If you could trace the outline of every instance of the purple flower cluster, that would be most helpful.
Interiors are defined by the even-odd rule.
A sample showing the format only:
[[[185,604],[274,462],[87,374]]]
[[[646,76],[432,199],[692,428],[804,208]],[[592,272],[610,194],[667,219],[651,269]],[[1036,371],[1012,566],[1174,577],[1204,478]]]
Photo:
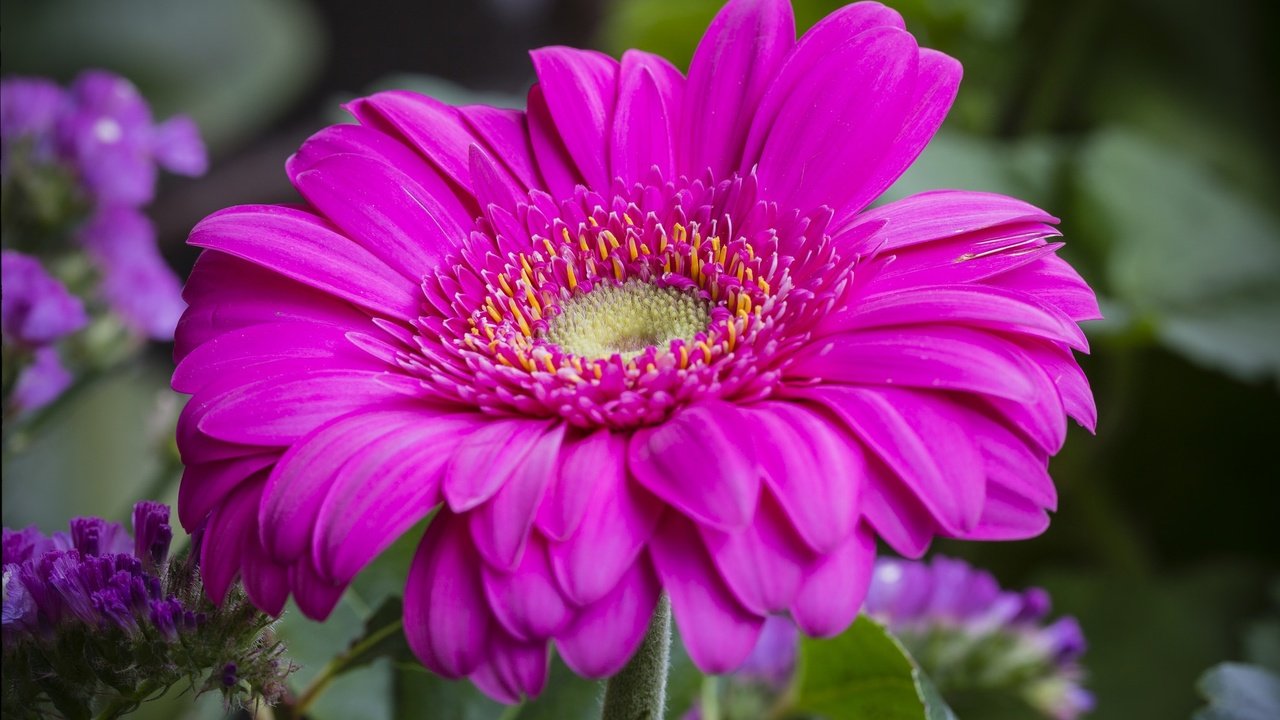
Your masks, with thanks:
[[[0,254],[0,285],[4,286],[0,300],[0,319],[5,345],[31,354],[31,362],[19,374],[15,374],[14,403],[20,409],[33,409],[46,404],[62,392],[71,381],[71,375],[62,364],[55,343],[62,338],[78,330],[86,324],[87,316],[82,302],[68,291],[60,282],[48,274],[37,259],[15,251],[3,250]]]
[[[176,322],[185,306],[180,296],[180,282],[157,251],[154,226],[139,209],[153,199],[159,167],[181,175],[201,175],[207,167],[206,153],[193,120],[181,115],[156,125],[147,102],[129,80],[108,72],[95,70],[82,73],[66,90],[48,79],[13,77],[0,81],[0,171],[6,184],[52,169],[70,177],[88,216],[75,224],[74,239],[88,254],[102,275],[102,296],[133,331],[161,341],[171,339]]]
[[[990,686],[1014,685],[1027,703],[1054,720],[1073,720],[1093,708],[1093,696],[1080,685],[1084,673],[1079,662],[1087,644],[1076,618],[1065,616],[1045,625],[1051,605],[1048,593],[1039,587],[1020,591],[1003,590],[992,575],[957,559],[936,556],[928,563],[887,558],[877,561],[863,611],[886,625],[906,646],[945,693],[953,681],[948,675],[951,668],[979,664],[994,668],[1001,659],[1017,658],[1016,668],[1004,662],[1008,672],[1000,676],[989,673],[984,678]]]
[[[172,534],[167,505],[143,501],[135,506],[133,515],[134,535],[130,536],[121,525],[94,518],[76,518],[70,524],[70,531],[46,537],[32,526],[16,532],[5,527],[3,538],[4,585],[3,628],[6,646],[26,638],[48,637],[62,627],[77,623],[99,631],[122,630],[129,636],[137,636],[148,628],[169,641],[177,640],[179,632],[193,630],[204,622],[203,614],[185,608],[176,597],[164,595],[162,579]]]

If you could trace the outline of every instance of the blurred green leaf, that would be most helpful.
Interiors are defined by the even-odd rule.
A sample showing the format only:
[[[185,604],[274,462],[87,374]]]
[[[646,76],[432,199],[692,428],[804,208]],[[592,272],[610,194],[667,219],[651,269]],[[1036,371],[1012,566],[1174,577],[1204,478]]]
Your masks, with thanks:
[[[599,681],[587,680],[576,675],[558,658],[553,658],[547,687],[538,698],[525,704],[515,716],[516,720],[595,720],[600,717],[604,685]]]
[[[1001,141],[957,132],[943,131],[936,135],[918,159],[882,197],[879,202],[893,201],[924,191],[938,189],[963,189],[1001,193],[1048,206],[1055,193],[1055,183],[1065,155],[1062,143],[1047,137],[1033,137],[1015,141]]]
[[[793,709],[821,715],[832,720],[954,720],[954,716],[897,641],[882,626],[861,615],[845,633],[827,640],[802,639]]]
[[[1079,182],[1085,205],[1081,214],[1103,244],[1107,257],[1107,277],[1112,297],[1129,305],[1138,319],[1151,322],[1161,343],[1199,362],[1244,378],[1280,374],[1280,251],[1280,231],[1275,218],[1240,197],[1207,170],[1174,148],[1163,147],[1130,132],[1114,130],[1101,133],[1081,152]]]
[[[1207,671],[1198,682],[1198,689],[1209,702],[1208,706],[1196,713],[1195,720],[1273,720],[1280,717],[1280,677],[1260,667],[1232,663],[1223,663]]]
[[[395,720],[485,720],[499,720],[508,709],[485,696],[468,680],[448,680],[432,674],[419,665],[401,665],[396,668],[394,691],[395,711]]]

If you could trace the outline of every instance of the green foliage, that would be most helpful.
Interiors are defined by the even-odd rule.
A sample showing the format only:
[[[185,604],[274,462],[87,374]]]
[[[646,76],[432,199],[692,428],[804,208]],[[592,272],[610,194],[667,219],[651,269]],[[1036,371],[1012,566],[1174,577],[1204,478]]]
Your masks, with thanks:
[[[954,716],[900,644],[882,626],[861,615],[848,630],[835,638],[824,640],[806,639],[802,641],[797,680],[791,705],[795,710],[837,720],[954,720]]]

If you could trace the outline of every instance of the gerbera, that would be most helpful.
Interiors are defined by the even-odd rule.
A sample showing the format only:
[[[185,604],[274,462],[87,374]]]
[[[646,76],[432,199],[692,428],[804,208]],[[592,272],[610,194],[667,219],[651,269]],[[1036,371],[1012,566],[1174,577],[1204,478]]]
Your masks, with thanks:
[[[187,465],[178,510],[186,528],[204,527],[203,572],[214,596],[240,575],[253,601],[277,614],[291,592],[305,614],[323,619],[360,568],[436,507],[405,586],[405,630],[424,665],[447,677],[468,676],[492,696],[512,702],[543,687],[551,642],[571,669],[590,677],[608,676],[623,666],[640,641],[661,592],[669,595],[680,635],[699,668],[730,671],[750,652],[767,614],[788,613],[807,634],[835,634],[855,618],[869,582],[877,535],[903,554],[918,556],[934,536],[1005,540],[1039,534],[1056,499],[1046,460],[1062,445],[1067,414],[1092,427],[1092,395],[1071,353],[1086,346],[1076,321],[1098,316],[1094,294],[1056,252],[1054,217],[1021,201],[983,193],[938,191],[863,211],[918,155],[945,116],[960,81],[957,61],[917,46],[898,14],[876,3],[853,4],[827,17],[797,41],[790,6],[780,0],[734,0],[721,11],[700,44],[687,77],[660,57],[629,50],[620,60],[563,46],[537,50],[527,112],[447,105],[413,93],[387,91],[349,104],[358,124],[327,127],[307,141],[286,168],[305,205],[235,207],[209,216],[190,235],[204,251],[185,290],[190,307],[178,328],[174,388],[193,395],[179,423],[179,442]]]

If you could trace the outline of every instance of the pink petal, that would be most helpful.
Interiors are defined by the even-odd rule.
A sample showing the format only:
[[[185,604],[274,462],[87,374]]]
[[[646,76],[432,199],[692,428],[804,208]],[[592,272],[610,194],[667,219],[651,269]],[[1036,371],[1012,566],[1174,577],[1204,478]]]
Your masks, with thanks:
[[[834,234],[837,246],[849,252],[866,252],[871,247],[843,246],[840,239],[843,235],[869,223],[885,222],[885,227],[867,242],[884,245],[886,251],[958,236],[984,229],[1015,223],[1055,224],[1057,219],[1040,209],[1021,200],[993,193],[956,190],[934,190],[910,196],[861,213],[850,220],[846,230],[838,228]]]
[[[470,189],[468,149],[477,140],[455,108],[428,96],[406,90],[392,90],[357,99],[345,106],[362,124],[399,137],[425,157],[459,188]]]
[[[298,175],[315,167],[317,163],[331,156],[341,154],[355,154],[379,161],[407,175],[440,205],[445,214],[436,218],[442,226],[471,227],[475,213],[468,209],[473,199],[464,191],[459,195],[457,186],[411,147],[399,139],[399,133],[389,127],[387,133],[367,126],[355,124],[339,124],[325,128],[310,137],[286,163],[286,171],[294,184]]]
[[[265,489],[259,515],[262,543],[274,559],[283,563],[305,556],[309,558],[313,530],[321,505],[344,464],[371,451],[385,457],[400,449],[401,436],[406,435],[419,423],[430,422],[432,415],[420,411],[372,411],[338,418],[321,426],[290,447],[275,466]]]
[[[868,590],[873,569],[876,548],[874,535],[866,524],[862,524],[845,542],[832,553],[821,558],[810,568],[791,608],[792,617],[803,632],[811,636],[824,637],[836,635],[849,626],[857,615]]]
[[[1069,263],[1055,255],[1048,255],[1036,262],[1027,264],[989,280],[994,285],[1028,293],[1055,307],[1076,322],[1102,318],[1096,295],[1092,289]]]
[[[790,521],[770,493],[764,492],[761,497],[754,521],[745,528],[730,534],[702,527],[702,534],[712,560],[735,597],[751,612],[760,615],[784,611],[791,605],[802,582],[805,567],[811,563],[814,556],[797,535]]]
[[[1024,353],[1046,372],[1057,388],[1067,413],[1092,433],[1096,429],[1097,411],[1092,392],[1087,379],[1069,350],[1053,344],[1042,342],[1025,342],[1020,344]]]
[[[986,394],[1025,403],[1036,399],[1036,387],[1026,375],[1026,359],[1010,351],[1008,343],[989,333],[944,325],[921,325],[906,333],[893,330],[869,329],[816,341],[797,355],[797,360],[787,371],[795,377],[821,379],[826,381],[875,385],[890,385]]]
[[[179,488],[178,505],[178,515],[183,527],[189,532],[193,532],[211,511],[226,501],[229,495],[260,471],[276,462],[279,457],[279,451],[201,463],[186,463]],[[264,472],[260,478],[266,480]]]
[[[651,552],[662,586],[670,598],[677,627],[691,658],[699,669],[707,673],[724,673],[734,669],[751,653],[765,618],[744,608],[721,580],[693,524],[681,516],[669,512],[650,544]]]
[[[319,218],[307,212],[281,206],[240,206],[216,213],[202,220],[192,232],[188,242],[193,245],[218,250],[275,271],[287,277],[390,318],[405,319],[416,318],[422,301],[419,288],[355,242],[341,235]]]
[[[547,105],[543,88],[536,83],[529,91],[527,101],[527,117],[529,125],[530,140],[544,187],[558,197],[572,197],[575,186],[584,181],[567,148],[561,140]]]
[[[340,600],[346,588],[346,584],[335,584],[323,578],[311,563],[309,558],[301,558],[290,567],[289,577],[295,601],[303,615],[315,621],[322,621],[326,619]]]
[[[407,175],[377,159],[355,154],[340,154],[321,159],[312,168],[294,177],[294,184],[302,195],[348,236],[410,281],[420,283],[423,275],[439,268],[448,254],[456,251],[466,233],[462,226],[435,197]]]
[[[536,520],[538,528],[551,539],[561,541],[573,534],[582,521],[595,488],[602,483],[611,487],[621,487],[626,477],[625,455],[626,451],[626,437],[601,428],[591,434],[574,438],[566,437],[559,454],[559,465],[556,477],[539,508]]]
[[[299,373],[285,380],[271,378],[247,384],[202,404],[203,414],[198,425],[200,431],[229,442],[262,445],[287,445],[331,419],[353,412],[401,400],[403,395],[377,381],[382,372],[327,370]],[[202,400],[198,394],[191,402]]]
[[[803,79],[812,75],[837,49],[848,44],[851,39],[870,29],[881,27],[905,29],[905,23],[897,12],[876,2],[856,2],[838,9],[822,19],[806,32],[785,59],[777,76],[769,86],[751,120],[749,133],[739,172],[746,172],[758,163],[763,146],[792,89]]]
[[[793,403],[765,402],[751,407],[749,413],[759,427],[755,433],[757,449],[765,480],[790,518],[796,531],[816,551],[825,552],[842,543],[854,527],[861,488],[866,472],[866,462],[860,445],[844,430],[813,411]],[[824,471],[816,474],[812,469],[821,467]]]
[[[214,251],[205,251],[199,255],[182,293],[189,305],[176,329],[174,358],[179,362],[198,347],[223,333],[252,325],[280,321],[320,322],[346,327],[362,327],[368,320],[368,315],[342,300],[230,255]]]
[[[1038,536],[1049,526],[1049,518],[1043,508],[1004,486],[1001,482],[993,478],[988,488],[987,499],[980,521],[975,528],[963,534],[963,538],[973,540],[1021,540]]]
[[[551,568],[545,541],[535,534],[522,558],[519,567],[509,572],[499,571],[486,564],[483,574],[486,595],[494,614],[505,630],[517,638],[526,641],[544,641],[561,630],[574,617],[571,608],[559,590]]]
[[[257,533],[258,503],[262,493],[263,485],[257,482],[243,484],[227,498],[225,502],[214,509],[209,518],[200,548],[200,569],[206,596],[217,605],[221,605],[231,585],[239,574],[241,561],[251,540]]]
[[[823,332],[834,333],[862,328],[887,327],[935,323],[965,325],[991,330],[1035,336],[1061,342],[1080,349],[1087,348],[1087,341],[1077,325],[1069,317],[1053,306],[1042,302],[1031,294],[1002,288],[977,285],[943,285],[922,287],[872,295],[854,305],[840,308],[824,318],[820,326]]]
[[[776,76],[784,60],[795,44],[795,26],[790,3],[783,0],[732,0],[718,13],[700,42],[691,62],[685,103],[682,116],[678,166],[683,174],[699,178],[708,168],[719,179],[739,168],[750,124],[761,99]]]
[[[832,387],[820,387],[806,392],[805,396],[823,404],[839,417],[906,485],[944,528],[959,531],[973,527],[981,511],[985,485],[981,459],[962,416],[959,420],[947,397],[899,390]]]
[[[467,417],[424,413],[412,425],[372,445],[338,469],[318,512],[313,545],[313,561],[324,576],[338,582],[348,582],[402,534],[428,514],[440,501],[441,477],[451,451],[460,437],[471,431],[478,421]]]
[[[617,109],[612,128],[610,174],[628,183],[641,182],[653,166],[657,166],[664,179],[675,178],[675,150],[673,143],[683,95],[683,79],[676,70],[658,57],[632,50],[624,54],[621,66],[620,85]]]
[[[245,550],[242,562],[242,578],[246,593],[254,605],[269,615],[277,617],[281,614],[290,593],[290,571],[289,566],[273,562],[258,540],[257,533],[250,533],[245,545]]]
[[[472,145],[469,152],[471,182],[478,202],[492,221],[493,205],[513,214],[519,202],[527,202],[528,196],[517,180],[512,176],[478,146]],[[496,226],[500,232],[507,228]]]
[[[556,46],[538,49],[530,52],[547,107],[566,149],[589,186],[596,189],[607,189],[611,180],[608,170],[609,140],[617,98],[619,66],[616,60],[597,52]]]
[[[429,525],[409,572],[404,599],[404,629],[410,648],[427,668],[447,678],[459,678],[474,672],[486,658],[495,629],[492,623],[480,576],[481,561],[475,552],[464,521],[443,509]]]
[[[470,515],[472,535],[483,558],[497,569],[505,571],[512,570],[519,564],[539,506],[557,468],[557,461],[565,427],[564,423],[557,423],[541,437],[489,502],[477,507]]]
[[[494,419],[463,438],[454,450],[444,476],[443,491],[450,508],[459,513],[475,508],[490,498],[520,471],[521,467],[536,451],[540,451],[552,426],[546,421],[513,419],[507,420]]]
[[[490,649],[491,653],[489,660],[476,670],[471,676],[471,680],[484,692],[494,699],[510,704],[515,704],[539,694],[546,685],[549,661],[546,643],[526,643],[504,636],[499,632]]]
[[[556,634],[556,644],[561,657],[575,673],[588,678],[601,678],[614,675],[624,666],[637,649],[650,623],[661,589],[650,561],[643,558],[631,565],[629,570],[606,595],[582,609],[568,627]]]
[[[501,162],[525,189],[541,187],[533,154],[525,113],[517,110],[498,108],[482,105],[472,105],[459,108],[458,112],[476,137],[482,141],[487,154]]]
[[[807,210],[826,205],[838,210],[855,210],[864,206],[888,185],[880,167],[909,115],[918,71],[918,49],[911,35],[894,27],[875,27],[830,52],[827,58],[792,87],[763,146],[759,163],[761,193],[785,206]]]
[[[863,494],[862,510],[865,518],[879,536],[897,552],[905,557],[918,559],[925,553],[933,537],[941,532],[930,511],[923,506],[917,496],[894,477],[892,471],[882,466],[877,466]]]
[[[576,530],[565,541],[550,544],[551,562],[558,581],[566,596],[579,605],[591,604],[610,592],[632,565],[651,537],[662,513],[662,504],[625,476],[606,471],[594,479],[583,518]]]
[[[276,322],[255,325],[219,334],[180,360],[170,382],[177,392],[195,394],[214,380],[228,373],[242,373],[251,378],[269,366],[284,363],[292,370],[303,368],[310,370],[343,369],[374,371],[387,369],[385,364],[353,345],[347,338],[348,329],[340,326],[309,322]]]
[[[735,406],[719,401],[710,401],[687,407],[674,415],[663,424],[636,432],[631,441],[628,466],[633,477],[646,488],[694,520],[720,529],[731,530],[745,526],[753,518],[759,487],[760,473],[752,443],[742,435],[740,428],[747,425],[747,420]]]

